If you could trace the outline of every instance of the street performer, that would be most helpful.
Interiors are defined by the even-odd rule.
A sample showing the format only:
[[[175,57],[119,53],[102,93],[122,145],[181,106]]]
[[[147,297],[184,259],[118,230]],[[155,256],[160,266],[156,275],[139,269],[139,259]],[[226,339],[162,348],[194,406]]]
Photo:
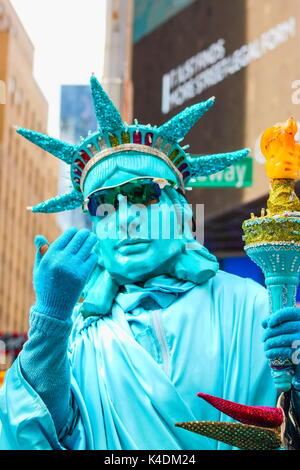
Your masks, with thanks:
[[[35,238],[36,256],[33,277],[36,299],[30,313],[29,339],[6,375],[4,384],[0,391],[0,449],[72,450],[95,449],[123,450],[150,449],[233,449],[229,445],[174,426],[181,421],[232,421],[229,417],[196,396],[198,392],[253,406],[276,406],[277,397],[266,357],[280,355],[282,349],[291,356],[293,340],[300,338],[300,308],[286,308],[279,310],[268,323],[269,309],[267,291],[254,281],[220,271],[216,258],[193,237],[191,226],[192,213],[183,194],[191,178],[216,173],[249,154],[247,149],[218,155],[191,157],[179,143],[214,103],[213,98],[189,107],[159,127],[139,124],[127,125],[94,76],[90,84],[100,131],[89,135],[77,147],[33,131],[18,128],[18,133],[70,165],[72,191],[32,207],[33,212],[53,213],[80,207],[91,216],[94,232],[70,228],[51,244],[41,235]],[[296,417],[300,416],[299,377],[294,374],[291,406]],[[262,339],[264,321],[265,344]]]

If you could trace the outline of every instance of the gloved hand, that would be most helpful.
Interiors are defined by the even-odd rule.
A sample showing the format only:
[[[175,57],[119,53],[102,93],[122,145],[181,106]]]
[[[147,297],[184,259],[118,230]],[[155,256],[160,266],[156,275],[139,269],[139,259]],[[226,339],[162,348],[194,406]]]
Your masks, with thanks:
[[[92,250],[97,241],[97,236],[86,229],[78,230],[75,228],[70,228],[65,232],[52,244],[43,256],[40,251],[41,246],[48,244],[47,240],[39,234],[35,239],[36,251],[36,259],[33,274],[33,281],[36,294],[36,302],[33,308],[34,311],[54,317],[63,320],[67,319],[71,316],[72,311],[89,276],[96,265],[97,261],[97,255]]]
[[[263,335],[264,347],[267,359],[268,359],[272,369],[272,374],[277,384],[281,382],[282,388],[284,391],[284,374],[280,373],[280,363],[286,363],[289,359],[292,374],[294,371],[293,382],[297,389],[297,382],[300,386],[300,366],[296,363],[300,362],[300,354],[297,350],[300,345],[300,309],[295,307],[288,307],[279,310],[262,321],[262,325],[265,330]]]

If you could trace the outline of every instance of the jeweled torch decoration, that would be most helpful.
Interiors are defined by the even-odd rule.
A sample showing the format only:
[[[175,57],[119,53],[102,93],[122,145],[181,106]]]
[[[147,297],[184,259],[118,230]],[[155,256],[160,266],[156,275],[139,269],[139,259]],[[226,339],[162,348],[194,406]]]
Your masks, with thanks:
[[[244,221],[243,225],[245,248],[247,254],[263,271],[270,301],[270,315],[284,307],[293,307],[296,303],[296,294],[299,281],[300,263],[300,202],[294,190],[295,182],[299,175],[300,144],[294,141],[297,130],[297,125],[294,119],[290,118],[284,123],[278,123],[264,132],[261,138],[261,150],[266,159],[266,169],[267,175],[270,179],[270,191],[267,203],[267,210],[262,209],[260,218],[251,213],[251,219]],[[291,387],[292,377],[295,370],[291,359],[287,357],[277,357],[270,360],[271,369],[276,388],[280,391],[288,391]]]

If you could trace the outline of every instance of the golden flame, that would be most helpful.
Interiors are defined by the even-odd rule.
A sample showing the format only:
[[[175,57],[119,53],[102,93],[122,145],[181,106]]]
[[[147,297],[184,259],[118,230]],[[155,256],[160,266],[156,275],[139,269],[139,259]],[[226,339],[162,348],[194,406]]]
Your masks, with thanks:
[[[266,171],[269,178],[276,179],[297,179],[298,177],[300,166],[300,144],[295,141],[295,135],[297,132],[297,124],[294,118],[290,117],[285,123],[278,123],[266,130],[261,137],[261,151],[266,159]]]

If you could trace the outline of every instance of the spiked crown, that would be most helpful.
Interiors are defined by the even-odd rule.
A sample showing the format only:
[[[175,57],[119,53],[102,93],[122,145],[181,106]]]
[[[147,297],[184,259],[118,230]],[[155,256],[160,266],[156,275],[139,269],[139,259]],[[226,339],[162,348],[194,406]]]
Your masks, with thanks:
[[[198,103],[187,108],[161,126],[141,125],[135,120],[134,125],[128,125],[122,121],[120,114],[105,92],[96,78],[91,76],[91,88],[95,111],[99,124],[99,131],[89,135],[78,145],[72,145],[34,131],[18,127],[17,132],[30,141],[70,165],[71,178],[74,189],[69,193],[54,197],[31,208],[33,212],[41,212],[50,213],[74,209],[82,205],[84,198],[84,187],[87,176],[95,166],[111,157],[121,155],[134,155],[139,158],[145,154],[161,161],[167,166],[173,176],[174,181],[183,191],[191,177],[205,176],[219,171],[231,165],[248,154],[249,150],[245,149],[234,152],[213,155],[191,156],[179,144],[194,125],[214,104],[215,99],[211,98],[206,101]]]

